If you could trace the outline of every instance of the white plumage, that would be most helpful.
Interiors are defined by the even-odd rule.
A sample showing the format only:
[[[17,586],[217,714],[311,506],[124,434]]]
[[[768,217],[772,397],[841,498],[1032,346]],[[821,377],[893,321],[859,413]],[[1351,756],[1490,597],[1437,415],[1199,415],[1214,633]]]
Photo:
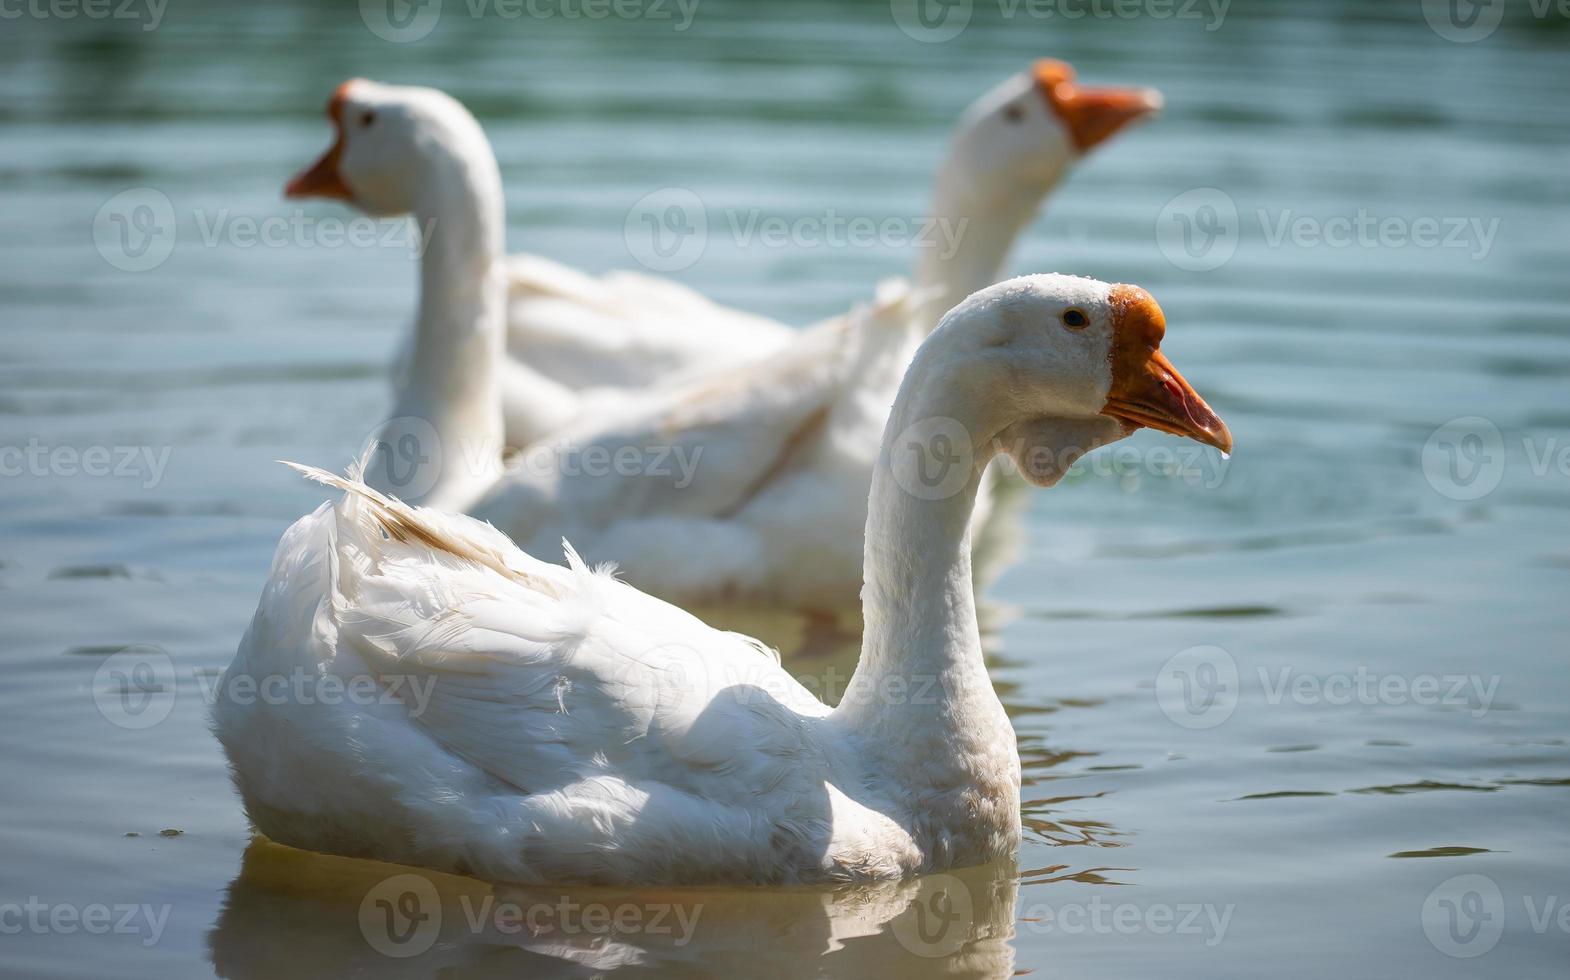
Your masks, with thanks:
[[[627,270],[592,276],[535,255],[504,255],[503,200],[494,154],[478,123],[458,102],[437,91],[352,79],[339,87],[328,107],[338,138],[320,162],[290,183],[290,195],[337,197],[373,214],[413,213],[432,237],[422,261],[421,303],[415,330],[399,355],[396,417],[416,414],[434,425],[443,444],[465,436],[480,458],[551,437],[576,420],[601,420],[644,390],[757,365],[798,343],[797,332],[777,321],[720,305],[675,281]],[[961,118],[936,181],[928,225],[921,236],[912,283],[883,287],[906,292],[910,315],[926,330],[956,301],[997,279],[1008,251],[1043,199],[1086,150],[1159,107],[1159,97],[1149,90],[1081,89],[1065,63],[1045,61],[1006,80],[978,100]],[[434,481],[414,477],[402,496],[449,507],[460,506],[495,474],[488,470],[422,493],[407,491]],[[877,397],[892,398],[891,385]]]
[[[1137,410],[1147,422],[1230,448],[1225,428],[1157,352],[1160,312],[1144,293],[1082,279],[1040,275],[998,285],[962,303],[918,351],[899,391],[873,471],[866,539],[863,652],[845,697],[832,711],[793,679],[758,642],[720,630],[584,564],[569,547],[566,568],[532,558],[484,523],[389,499],[356,480],[310,471],[346,494],[296,523],[282,539],[253,621],[220,685],[213,717],[250,817],[262,832],[286,844],[522,882],[782,882],[886,879],[1007,857],[1020,840],[1019,765],[1012,731],[982,661],[971,583],[969,518],[988,460],[1000,447],[1017,457],[1084,452],[1132,431],[1122,412]],[[935,417],[955,422],[971,445],[951,492],[932,494],[915,482],[908,434]],[[361,691],[361,696],[242,698],[276,677],[301,678],[308,692]],[[1055,472],[1031,470],[1038,482],[1051,483]]]

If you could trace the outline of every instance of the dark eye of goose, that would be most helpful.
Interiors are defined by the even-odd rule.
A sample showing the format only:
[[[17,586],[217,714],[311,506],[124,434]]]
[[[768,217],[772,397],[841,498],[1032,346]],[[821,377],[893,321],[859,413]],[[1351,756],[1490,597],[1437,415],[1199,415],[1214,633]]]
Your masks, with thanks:
[[[360,120],[362,127],[369,127],[375,120],[376,116],[374,111],[368,110],[361,114]]]
[[[1025,111],[1023,107],[1017,103],[1011,103],[1004,109],[1004,118],[1011,123],[1020,123],[1025,117]]]
[[[1061,319],[1064,325],[1072,329],[1081,329],[1087,326],[1089,322],[1089,318],[1085,312],[1077,308],[1071,308],[1063,312]]]

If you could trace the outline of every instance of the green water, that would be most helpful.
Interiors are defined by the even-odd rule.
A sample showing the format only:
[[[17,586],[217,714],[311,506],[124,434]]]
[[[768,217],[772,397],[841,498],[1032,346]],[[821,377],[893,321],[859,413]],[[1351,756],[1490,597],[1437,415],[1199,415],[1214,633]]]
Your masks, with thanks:
[[[1513,1],[1493,32],[1487,3],[1433,27],[1422,3],[1270,3],[1135,5],[1136,17],[1096,17],[1112,5],[957,3],[902,32],[889,2],[763,4],[701,0],[688,23],[674,3],[597,20],[543,0],[516,17],[450,0],[427,36],[403,44],[377,36],[354,4],[172,2],[105,19],[0,4],[0,514],[0,799],[0,972],[18,976],[593,976],[616,970],[679,975],[1562,976],[1570,956],[1570,685],[1566,641],[1570,553],[1570,17]],[[829,214],[874,219],[919,217],[948,125],[973,96],[1043,54],[1071,59],[1087,80],[1159,86],[1169,111],[1088,159],[1054,197],[1011,259],[1013,271],[1063,271],[1143,284],[1160,297],[1171,324],[1166,350],[1233,428],[1238,452],[1171,473],[1153,450],[1175,444],[1146,432],[1027,504],[1015,563],[990,590],[992,674],[1015,719],[1026,769],[1027,842],[1017,866],[909,888],[852,893],[516,893],[443,879],[440,932],[420,957],[388,957],[374,945],[375,888],[402,869],[309,856],[252,840],[205,722],[204,690],[233,653],[283,527],[323,498],[272,460],[341,465],[387,410],[386,366],[412,311],[412,262],[399,245],[332,246],[324,229],[347,211],[282,202],[281,183],[326,144],[322,102],[349,75],[441,86],[471,105],[493,139],[507,184],[510,244],[593,270],[637,266],[626,220],[640,198],[664,187],[692,190],[713,217],[703,256],[675,276],[723,300],[800,323],[841,310],[911,261],[905,246],[741,241],[727,216],[753,214],[821,227]],[[638,918],[623,932],[570,931],[560,912],[534,932],[468,926],[465,914],[487,895],[532,908],[580,902],[700,914],[685,937]],[[127,644],[167,656],[174,682],[131,678],[168,716],[144,728],[118,726],[103,667]],[[855,645],[808,639],[791,666],[831,690],[849,669]],[[167,202],[174,234],[126,249],[159,197]],[[247,222],[288,219],[271,241],[248,245]]]

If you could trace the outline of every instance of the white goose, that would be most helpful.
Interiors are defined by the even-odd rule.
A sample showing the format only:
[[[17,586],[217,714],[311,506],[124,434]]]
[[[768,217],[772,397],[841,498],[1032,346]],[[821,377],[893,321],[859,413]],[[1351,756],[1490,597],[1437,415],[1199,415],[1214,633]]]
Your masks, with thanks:
[[[391,88],[355,79],[340,86],[327,107],[340,136],[319,162],[292,179],[284,189],[287,197],[315,196],[346,200],[373,217],[412,214],[424,232],[416,325],[395,380],[394,410],[375,441],[377,452],[363,476],[370,485],[412,503],[460,509],[495,481],[505,439],[501,399],[506,295],[503,194],[497,163],[481,127],[459,103],[435,89]],[[573,396],[562,390],[559,402],[552,402],[552,388],[541,379],[536,388],[541,409],[563,423],[576,410]],[[460,441],[489,448],[462,466],[439,465]]]
[[[505,531],[531,554],[552,553],[564,536],[591,562],[615,561],[632,585],[680,604],[762,605],[808,611],[830,619],[855,606],[861,584],[862,540],[870,475],[896,389],[915,348],[938,319],[935,306],[956,284],[991,274],[1045,192],[1077,152],[1042,95],[1041,77],[1050,65],[999,88],[970,111],[940,185],[974,228],[966,247],[917,278],[940,285],[915,289],[891,288],[870,308],[820,324],[768,357],[622,396],[585,413],[512,461],[506,476],[465,509]],[[1141,93],[1112,91],[1083,97],[1126,110]],[[484,450],[466,446],[460,455],[431,462],[442,469],[489,456]],[[994,497],[983,493],[977,520],[984,519]]]
[[[753,640],[717,630],[574,559],[568,568],[531,558],[483,523],[389,500],[354,480],[314,473],[349,492],[294,524],[281,541],[257,613],[220,685],[214,723],[252,822],[280,843],[519,882],[642,883],[715,882],[770,883],[887,879],[1008,858],[1020,843],[1020,769],[1013,731],[983,665],[970,576],[970,514],[988,458],[1002,446],[1036,482],[1049,486],[1078,454],[1148,425],[1229,450],[1230,433],[1159,352],[1162,314],[1143,290],[1064,276],[1028,276],[982,290],[954,309],[918,352],[899,391],[873,477],[866,541],[863,654],[841,704],[831,709],[811,695]],[[267,677],[299,678],[304,690],[339,691],[338,697],[236,697]],[[959,464],[960,479],[935,493],[927,471],[934,458]],[[952,459],[956,431],[980,451]],[[895,697],[920,685],[931,698]]]
[[[537,256],[515,255],[502,261],[501,284],[488,283],[488,291],[505,290],[505,297],[486,301],[504,306],[507,356],[497,370],[507,445],[529,445],[617,393],[761,358],[790,343],[797,331],[770,319],[724,307],[669,279],[625,271],[593,277]],[[1046,59],[989,91],[963,115],[935,187],[930,220],[946,222],[960,234],[952,254],[926,248],[915,269],[914,289],[929,327],[953,302],[997,279],[1012,243],[1046,194],[1083,153],[1161,105],[1154,90],[1079,87],[1068,64]],[[352,79],[339,87],[327,106],[338,137],[323,157],[288,183],[287,196],[336,198],[384,215],[396,184],[425,181],[429,157],[467,162],[473,180],[444,182],[417,195],[411,186],[400,193],[416,211],[420,226],[451,238],[498,239],[503,220],[501,191],[492,185],[495,157],[471,115],[457,102],[437,92]],[[432,356],[430,344],[421,340],[423,323],[402,357],[404,378],[419,372],[418,358]]]
[[[963,297],[998,280],[1008,251],[1043,199],[1084,153],[1162,106],[1160,94],[1151,89],[1078,86],[1072,66],[1057,59],[1042,59],[986,92],[962,115],[936,177],[928,220],[956,230],[960,238],[952,255],[935,246],[920,250],[910,286],[923,297],[930,324]],[[764,356],[787,343],[796,331],[776,321],[717,304],[670,279],[620,270],[595,278],[536,256],[518,255],[509,259],[509,354],[575,390],[603,385],[638,386],[660,383],[679,373]]]

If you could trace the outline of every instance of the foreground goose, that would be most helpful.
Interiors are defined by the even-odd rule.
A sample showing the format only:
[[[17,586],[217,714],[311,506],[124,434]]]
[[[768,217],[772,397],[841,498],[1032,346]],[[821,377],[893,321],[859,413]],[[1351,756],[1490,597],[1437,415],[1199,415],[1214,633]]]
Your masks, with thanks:
[[[1008,858],[1020,843],[1020,767],[1013,732],[984,667],[971,585],[969,516],[990,457],[1005,450],[1037,484],[1051,485],[1078,455],[1146,425],[1230,450],[1231,434],[1157,349],[1165,327],[1158,306],[1142,289],[1056,275],[1023,277],[982,290],[956,307],[918,351],[899,390],[873,477],[866,537],[863,652],[840,705],[823,705],[753,640],[722,632],[575,559],[562,568],[522,553],[495,530],[468,518],[407,506],[350,479],[312,473],[347,493],[294,524],[281,541],[257,613],[219,687],[214,720],[252,822],[280,843],[519,882],[642,883],[778,883],[886,879]],[[310,696],[259,698],[255,687],[274,677],[290,678]]]
[[[410,212],[431,235],[422,264],[420,308],[414,335],[402,357],[398,416],[428,405],[441,440],[491,438],[491,419],[462,433],[457,422],[494,414],[488,403],[500,397],[507,445],[527,446],[623,391],[760,357],[791,343],[797,332],[775,321],[718,305],[671,280],[625,271],[592,277],[535,255],[503,256],[503,197],[494,154],[479,125],[459,103],[438,91],[352,79],[338,87],[327,108],[338,137],[322,158],[288,182],[287,196],[340,199],[377,216]],[[1047,60],[1009,79],[975,102],[960,121],[936,184],[930,220],[944,223],[958,237],[952,248],[924,248],[912,288],[897,287],[908,298],[919,297],[926,328],[961,297],[997,279],[1007,252],[1044,197],[1082,154],[1161,105],[1153,90],[1079,87],[1068,64]],[[456,498],[448,494],[425,500],[427,490],[383,486],[424,502],[452,506]],[[416,434],[400,430],[382,441],[391,446]]]

